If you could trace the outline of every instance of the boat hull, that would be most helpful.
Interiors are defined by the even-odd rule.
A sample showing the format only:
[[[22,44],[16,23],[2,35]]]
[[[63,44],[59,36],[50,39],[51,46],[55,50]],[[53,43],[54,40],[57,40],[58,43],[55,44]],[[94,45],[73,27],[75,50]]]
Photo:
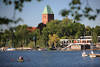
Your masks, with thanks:
[[[82,58],[83,57],[89,56],[86,54],[82,54]]]
[[[24,60],[22,60],[18,59],[17,62],[24,62]]]
[[[15,51],[17,49],[13,48],[10,48],[6,49],[6,51]]]
[[[94,54],[90,54],[89,57],[94,58],[97,56]]]

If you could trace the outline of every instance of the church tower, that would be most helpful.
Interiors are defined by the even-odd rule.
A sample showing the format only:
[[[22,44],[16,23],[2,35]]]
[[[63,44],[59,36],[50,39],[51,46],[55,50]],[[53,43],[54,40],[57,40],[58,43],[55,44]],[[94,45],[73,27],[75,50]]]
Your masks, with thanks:
[[[42,23],[45,24],[52,20],[54,20],[54,15],[52,10],[48,4],[44,9],[44,10],[42,14]]]

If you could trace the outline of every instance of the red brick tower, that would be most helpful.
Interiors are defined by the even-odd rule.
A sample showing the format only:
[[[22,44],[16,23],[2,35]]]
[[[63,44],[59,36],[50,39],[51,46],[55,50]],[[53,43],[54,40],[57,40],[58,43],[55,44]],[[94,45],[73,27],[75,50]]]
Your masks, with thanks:
[[[45,24],[52,20],[54,20],[54,15],[52,9],[51,10],[50,6],[47,5],[44,9],[44,10],[42,14],[42,23]]]

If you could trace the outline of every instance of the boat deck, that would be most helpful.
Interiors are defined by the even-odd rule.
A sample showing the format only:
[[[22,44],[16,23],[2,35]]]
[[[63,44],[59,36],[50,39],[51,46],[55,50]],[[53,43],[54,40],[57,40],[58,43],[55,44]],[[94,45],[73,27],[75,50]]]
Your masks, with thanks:
[[[96,57],[100,57],[100,54],[88,54],[91,55],[96,55]]]

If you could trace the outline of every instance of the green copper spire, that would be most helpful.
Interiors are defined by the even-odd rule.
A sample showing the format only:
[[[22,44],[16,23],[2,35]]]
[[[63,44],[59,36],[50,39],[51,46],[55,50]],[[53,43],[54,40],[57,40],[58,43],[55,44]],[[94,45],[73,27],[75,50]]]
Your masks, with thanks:
[[[44,9],[44,10],[42,14],[53,14],[53,12],[49,5],[47,5]]]

